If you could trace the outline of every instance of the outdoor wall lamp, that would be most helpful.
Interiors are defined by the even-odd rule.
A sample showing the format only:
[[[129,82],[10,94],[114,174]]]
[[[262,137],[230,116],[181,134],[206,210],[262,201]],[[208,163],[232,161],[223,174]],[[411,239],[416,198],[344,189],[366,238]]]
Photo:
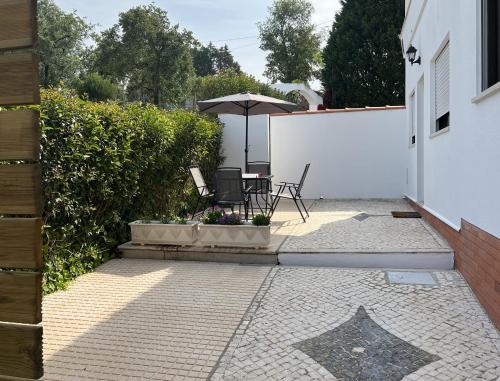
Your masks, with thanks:
[[[420,66],[421,62],[421,58],[420,56],[416,59],[415,59],[417,51],[417,50],[411,43],[407,51],[406,52],[408,59],[412,66],[413,66],[414,63],[418,63]]]

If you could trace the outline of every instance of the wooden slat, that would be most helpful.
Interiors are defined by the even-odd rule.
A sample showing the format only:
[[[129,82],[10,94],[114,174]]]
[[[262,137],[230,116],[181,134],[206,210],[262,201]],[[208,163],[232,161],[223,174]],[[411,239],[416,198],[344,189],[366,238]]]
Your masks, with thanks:
[[[21,272],[17,271],[5,272],[0,272],[0,321],[4,321],[28,324],[37,324],[41,322],[42,274],[38,273]]]
[[[39,378],[43,376],[42,355],[42,326],[8,324],[0,323],[0,374],[6,376],[30,378]]]
[[[0,160],[30,160],[35,161],[39,160],[40,135],[40,131],[38,123],[39,117],[39,113],[31,110],[19,110],[17,111],[8,111],[0,112]]]
[[[39,164],[14,164],[10,165],[0,165],[0,214],[26,214],[39,216],[41,212],[41,177]]]
[[[0,0],[0,49],[26,48],[33,46],[36,39],[37,30],[36,25],[36,7],[34,4],[35,0]]]
[[[5,53],[0,55],[0,105],[39,104],[40,100],[38,81],[38,61],[33,53]]]
[[[42,263],[42,220],[39,218],[0,218],[0,268],[40,269]]]

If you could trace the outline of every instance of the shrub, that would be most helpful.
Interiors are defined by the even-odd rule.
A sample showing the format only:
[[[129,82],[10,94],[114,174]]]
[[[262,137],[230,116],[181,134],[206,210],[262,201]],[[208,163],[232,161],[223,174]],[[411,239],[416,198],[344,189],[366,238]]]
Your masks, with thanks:
[[[135,103],[122,106],[113,102],[95,103],[81,99],[67,90],[42,90],[41,118],[42,138],[41,162],[43,171],[44,213],[44,258],[45,290],[49,292],[64,287],[68,280],[91,270],[111,256],[116,245],[125,242],[128,237],[128,222],[147,216],[164,215],[183,215],[183,210],[188,208],[194,193],[189,174],[189,165],[199,165],[207,179],[212,177],[212,172],[221,162],[220,152],[222,129],[220,124],[214,119],[191,112],[179,110],[168,112],[152,106]]]
[[[259,215],[254,216],[252,220],[253,225],[258,226],[266,226],[270,225],[271,221],[271,218],[262,214],[257,214]]]
[[[88,75],[77,81],[76,86],[78,94],[82,97],[87,98],[92,101],[99,101],[114,100],[123,97],[123,92],[120,87],[109,80],[100,76],[99,74],[93,73]]]

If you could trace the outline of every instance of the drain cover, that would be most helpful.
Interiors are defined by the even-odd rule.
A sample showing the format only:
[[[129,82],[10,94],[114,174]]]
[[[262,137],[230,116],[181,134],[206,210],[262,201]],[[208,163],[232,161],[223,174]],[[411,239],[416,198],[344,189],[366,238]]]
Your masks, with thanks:
[[[355,219],[359,221],[360,222],[364,221],[365,220],[371,216],[366,213],[361,213],[353,217]]]
[[[388,282],[391,284],[404,284],[427,285],[438,285],[431,273],[425,272],[416,272],[410,271],[406,272],[386,271]]]

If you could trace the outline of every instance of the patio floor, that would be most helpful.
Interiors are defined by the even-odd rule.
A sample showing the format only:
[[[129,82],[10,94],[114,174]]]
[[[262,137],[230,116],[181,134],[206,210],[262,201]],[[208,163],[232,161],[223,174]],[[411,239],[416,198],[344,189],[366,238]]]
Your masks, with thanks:
[[[392,200],[304,200],[311,216],[304,224],[292,201],[283,200],[273,217],[271,245],[266,249],[205,247],[197,245],[186,247],[164,246],[160,245],[142,246],[130,243],[124,244],[120,248],[125,258],[138,258],[211,261],[240,263],[331,266],[341,267],[435,269],[447,270],[453,268],[453,252],[445,240],[422,219],[397,219],[392,217],[391,211],[413,211],[404,199]]]
[[[299,268],[146,260],[114,259],[92,273],[80,277],[66,290],[44,297],[43,308],[45,381],[114,380],[191,380],[211,378],[215,380],[341,380],[345,381],[376,380],[392,381],[401,380],[497,380],[500,376],[500,338],[461,275],[454,271],[431,272],[426,274],[434,284],[393,284],[386,271],[321,268]]]

